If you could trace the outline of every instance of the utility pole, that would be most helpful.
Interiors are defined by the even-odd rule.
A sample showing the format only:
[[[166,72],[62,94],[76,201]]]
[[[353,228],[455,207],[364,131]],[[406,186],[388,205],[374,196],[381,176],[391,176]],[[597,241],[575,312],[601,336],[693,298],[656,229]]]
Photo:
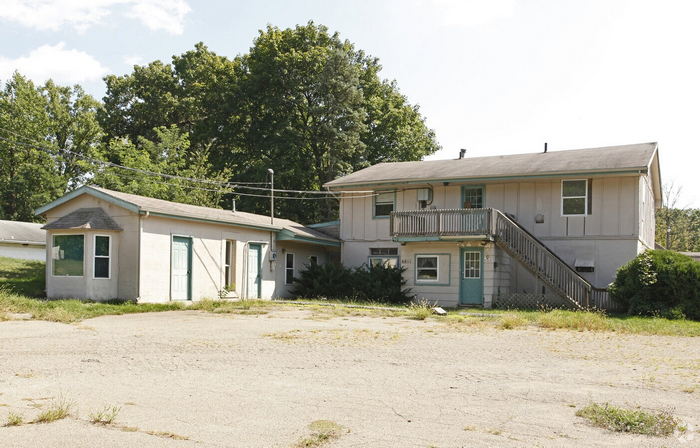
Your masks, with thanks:
[[[271,225],[274,225],[274,170],[270,168],[268,168],[268,173],[270,174],[271,178],[271,191],[270,195],[271,207],[270,211]]]

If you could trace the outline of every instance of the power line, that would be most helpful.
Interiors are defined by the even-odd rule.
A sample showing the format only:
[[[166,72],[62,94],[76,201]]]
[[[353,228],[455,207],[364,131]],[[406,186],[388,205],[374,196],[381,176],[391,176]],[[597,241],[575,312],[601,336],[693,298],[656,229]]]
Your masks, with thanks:
[[[148,179],[148,182],[175,187],[180,187],[224,194],[231,194],[241,196],[263,198],[269,199],[271,195],[263,195],[247,193],[243,193],[235,191],[235,186],[230,187],[230,189],[216,189],[203,187],[194,185],[176,184],[171,182]],[[331,196],[329,197],[302,197],[280,196],[274,196],[275,199],[305,200],[342,199],[340,198]],[[112,175],[134,179],[139,179],[136,175],[132,174],[113,172]],[[356,196],[352,196],[352,198],[358,198],[373,197],[378,194],[369,194],[371,195]]]
[[[222,186],[230,188],[242,188],[265,191],[269,190],[268,188],[248,186],[243,184],[261,184],[268,185],[270,182],[230,182],[214,181],[207,179],[201,179],[156,172],[122,165],[107,161],[97,159],[63,148],[55,149],[89,161],[94,164],[106,167],[118,168],[153,176],[160,176],[172,179],[178,179],[188,181]],[[275,196],[275,198],[286,199],[325,199],[329,198],[338,199],[337,195],[333,192],[275,189],[276,192],[304,194],[320,194],[326,196],[322,198],[296,198],[285,196]],[[14,144],[32,148],[53,155],[53,150],[34,144],[13,140],[0,136],[0,140]],[[371,193],[366,196],[352,196],[356,198],[377,196],[372,190],[344,191],[344,193],[354,194],[359,193]],[[254,197],[270,197],[270,195],[257,195],[249,193],[235,193],[239,195]],[[1,130],[20,136],[19,134],[6,128],[0,127]],[[210,189],[207,191],[219,191]]]

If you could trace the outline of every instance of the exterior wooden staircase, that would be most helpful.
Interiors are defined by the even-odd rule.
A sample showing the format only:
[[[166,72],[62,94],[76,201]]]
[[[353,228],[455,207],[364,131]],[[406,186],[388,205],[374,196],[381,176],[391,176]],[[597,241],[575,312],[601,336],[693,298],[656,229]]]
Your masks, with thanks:
[[[601,308],[611,308],[607,290],[594,287],[570,266],[553,252],[542,242],[519,224],[500,210],[486,208],[484,209],[456,209],[405,211],[391,212],[391,234],[394,239],[400,241],[415,238],[426,238],[430,240],[452,240],[462,237],[481,237],[492,240],[501,248],[530,271],[547,286],[578,309]]]

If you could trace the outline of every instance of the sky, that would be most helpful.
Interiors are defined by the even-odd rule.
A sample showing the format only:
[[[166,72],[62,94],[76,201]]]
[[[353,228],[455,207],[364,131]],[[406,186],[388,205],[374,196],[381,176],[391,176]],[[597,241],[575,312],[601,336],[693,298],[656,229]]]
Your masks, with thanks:
[[[310,20],[322,24],[380,60],[383,67],[381,77],[394,80],[412,104],[418,104],[430,128],[434,129],[442,149],[429,158],[456,158],[460,148],[467,148],[467,157],[541,151],[546,141],[550,151],[656,141],[659,145],[663,181],[681,187],[679,206],[700,208],[700,134],[700,5],[699,1],[593,0],[261,0],[255,1],[219,0],[0,0],[0,81],[16,70],[40,83],[49,78],[63,84],[78,83],[98,99],[104,95],[103,75],[130,73],[134,64],[143,64],[187,51],[200,41],[219,54],[231,57],[247,52],[259,30],[270,24],[284,29]]]

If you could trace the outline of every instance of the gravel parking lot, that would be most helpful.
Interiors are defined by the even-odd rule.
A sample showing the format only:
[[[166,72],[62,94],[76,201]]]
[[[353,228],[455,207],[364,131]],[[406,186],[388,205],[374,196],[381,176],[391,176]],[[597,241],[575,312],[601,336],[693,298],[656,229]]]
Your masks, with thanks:
[[[506,447],[621,446],[625,447],[700,446],[700,382],[700,338],[627,335],[599,332],[554,331],[532,328],[505,330],[483,325],[449,324],[435,320],[417,321],[395,317],[318,317],[305,310],[293,309],[246,315],[186,311],[101,317],[70,325],[40,321],[0,321],[0,424],[13,412],[30,421],[60,398],[72,403],[71,417],[50,423],[0,427],[0,444],[4,447],[281,447],[308,446],[349,447]],[[661,438],[614,433],[592,427],[574,413],[591,402],[608,402],[621,406],[671,411],[691,428],[685,435]],[[327,420],[341,427],[335,438],[324,440],[308,439],[317,420]],[[108,405],[121,408],[112,425],[94,425],[88,415]]]

